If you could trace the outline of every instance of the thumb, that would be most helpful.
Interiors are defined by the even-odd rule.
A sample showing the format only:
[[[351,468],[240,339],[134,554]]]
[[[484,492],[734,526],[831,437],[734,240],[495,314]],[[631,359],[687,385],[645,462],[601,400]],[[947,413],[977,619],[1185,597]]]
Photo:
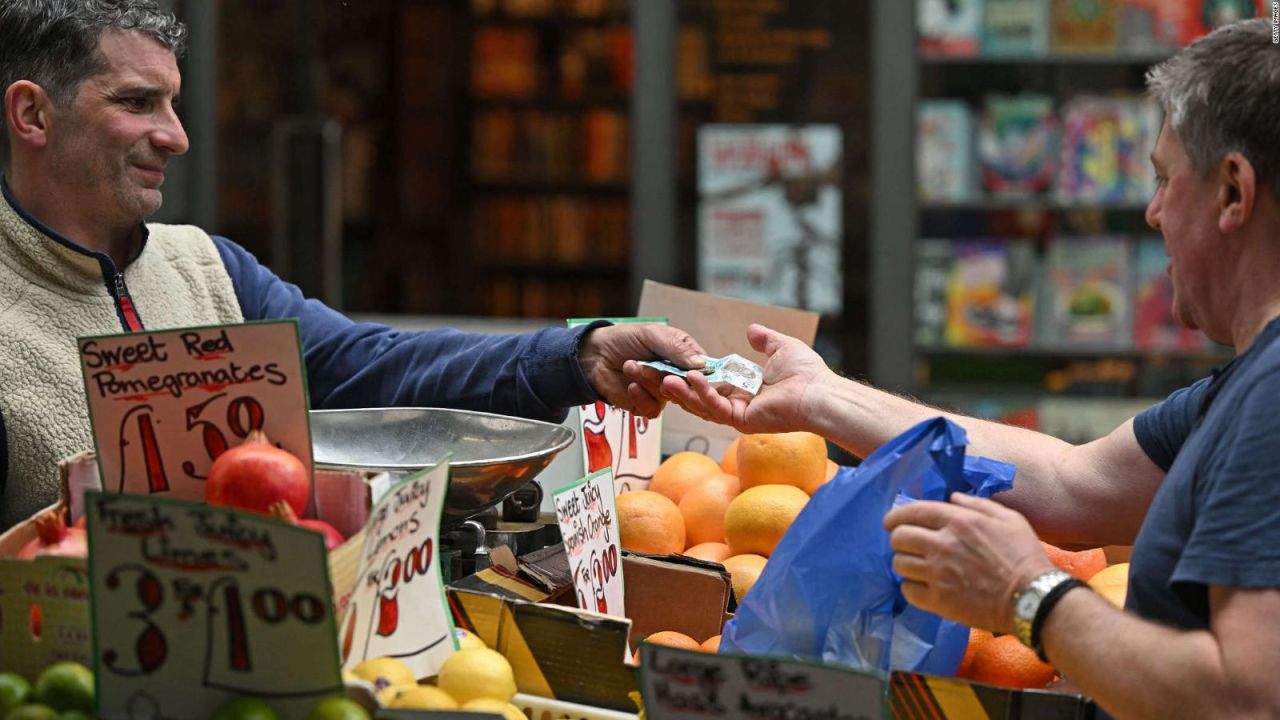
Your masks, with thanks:
[[[788,337],[759,324],[751,324],[748,328],[748,339],[753,349],[766,355],[771,356],[780,349]]]

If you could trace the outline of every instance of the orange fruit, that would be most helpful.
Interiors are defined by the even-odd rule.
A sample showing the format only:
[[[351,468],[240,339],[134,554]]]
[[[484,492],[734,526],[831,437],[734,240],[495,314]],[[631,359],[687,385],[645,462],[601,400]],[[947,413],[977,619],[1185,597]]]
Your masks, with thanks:
[[[746,594],[754,585],[758,579],[767,561],[765,557],[755,554],[739,554],[725,559],[722,563],[731,576],[731,582],[736,602],[741,603]]]
[[[660,631],[650,634],[644,638],[644,642],[685,649],[694,650],[700,650],[700,644],[688,635],[674,631]]]
[[[733,440],[727,448],[720,461],[720,466],[723,472],[734,475],[738,475],[737,450],[741,439],[741,435]]]
[[[809,497],[802,489],[789,485],[778,485],[772,484],[753,487],[744,491],[729,504],[724,521],[726,542],[734,554],[753,553],[767,557],[771,554],[783,535],[808,501]]]
[[[678,553],[685,548],[685,529],[683,517],[677,505],[666,496],[652,491],[640,490],[621,493],[616,498],[620,542],[623,548],[650,554],[665,554]]]
[[[979,628],[970,628],[969,638],[965,653],[957,669],[956,674],[957,677],[965,678],[969,677],[968,673],[972,663],[973,657],[978,649],[985,643],[993,639],[994,635],[990,632]]]
[[[718,463],[707,455],[691,451],[682,451],[671,456],[660,464],[648,486],[648,490],[665,495],[674,502],[678,503],[687,491],[708,477],[722,472]]]
[[[1107,563],[1105,553],[1101,548],[1096,548],[1077,552],[1064,550],[1042,541],[1042,546],[1052,562],[1060,569],[1083,581],[1088,581],[1092,576],[1106,567]]]
[[[1053,667],[1040,661],[1033,651],[1024,645],[1013,635],[1002,635],[981,643],[974,653],[965,678],[973,681],[1015,689],[1030,688],[1043,688],[1054,679],[1056,672]]]
[[[707,542],[723,542],[725,538],[724,529],[724,518],[729,505],[738,493],[738,480],[735,476],[723,473],[718,474],[704,479],[696,486],[690,489],[679,502],[678,506],[683,517],[686,531],[686,541],[690,546]]]
[[[699,645],[703,651],[711,653],[717,653],[720,644],[721,636],[722,635],[718,634],[709,638]]]
[[[722,542],[704,542],[692,546],[685,550],[682,554],[686,556],[706,561],[720,563],[731,555],[728,545]]]
[[[1093,589],[1118,607],[1123,608],[1126,596],[1129,573],[1129,563],[1119,563],[1105,568],[1092,576],[1087,582]]]
[[[825,441],[819,436],[806,432],[752,434],[741,436],[737,452],[737,469],[743,490],[763,485],[775,484],[790,485],[810,493],[825,481],[827,456]]]

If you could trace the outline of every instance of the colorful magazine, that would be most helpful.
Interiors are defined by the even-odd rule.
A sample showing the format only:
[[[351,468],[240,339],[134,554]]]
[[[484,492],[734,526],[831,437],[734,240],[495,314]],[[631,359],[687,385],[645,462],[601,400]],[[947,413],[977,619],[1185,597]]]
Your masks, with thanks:
[[[1036,56],[1045,54],[1048,48],[1049,0],[985,0],[982,33],[982,54],[992,56]]]
[[[1200,332],[1182,326],[1175,321],[1172,313],[1173,291],[1172,281],[1168,274],[1169,259],[1164,248],[1163,239],[1157,236],[1139,237],[1136,246],[1136,272],[1134,314],[1134,344],[1137,349],[1151,351],[1202,352],[1208,348],[1207,338]]]
[[[1153,189],[1148,159],[1159,131],[1160,114],[1155,103],[1147,99],[1102,97],[1083,95],[1070,100],[1063,108],[1061,169],[1058,182],[1058,195],[1065,201],[1100,202],[1138,202],[1148,199]]]
[[[916,168],[918,194],[922,201],[954,201],[967,199],[973,195],[973,117],[968,107],[963,100],[923,100],[919,105],[917,121]]]
[[[1019,347],[1027,345],[1031,338],[1036,279],[1035,252],[1031,242],[1026,240],[956,240],[953,244],[953,263],[948,282],[946,340],[949,345],[964,347],[998,346]]]
[[[1046,95],[1027,94],[1015,96],[992,95],[986,98],[978,138],[978,158],[983,188],[996,195],[1030,195],[1044,192],[1050,188],[1057,172],[1058,130],[1052,98]]]
[[[1114,53],[1118,46],[1119,4],[1116,0],[1051,0],[1050,45],[1053,51],[1065,53],[1100,54]]]
[[[944,345],[948,315],[948,285],[953,260],[951,242],[945,239],[928,238],[919,240],[914,248],[916,261],[913,292],[914,330],[915,344],[919,347],[935,347]]]
[[[1129,347],[1132,340],[1131,290],[1132,286],[1132,248],[1129,238],[1121,236],[1059,237],[1050,238],[1046,253],[1037,333],[1041,346],[1061,348],[1094,347],[1121,349]]]
[[[972,56],[978,54],[983,20],[983,0],[917,0],[917,17],[918,45],[920,53],[927,56]]]

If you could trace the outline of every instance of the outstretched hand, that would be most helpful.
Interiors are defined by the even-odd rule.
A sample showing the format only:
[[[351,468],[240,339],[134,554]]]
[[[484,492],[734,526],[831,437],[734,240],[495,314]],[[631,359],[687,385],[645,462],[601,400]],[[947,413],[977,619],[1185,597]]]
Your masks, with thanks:
[[[609,404],[646,417],[656,417],[665,405],[660,392],[661,379],[656,372],[642,373],[637,360],[664,359],[689,370],[705,365],[703,348],[687,333],[672,326],[645,324],[622,324],[597,328],[588,332],[582,341],[579,352],[579,361],[585,375],[592,386]]]
[[[691,373],[683,379],[673,375],[662,379],[662,396],[675,402],[694,415],[710,421],[730,425],[744,433],[785,432],[809,429],[807,405],[824,380],[833,374],[819,355],[801,341],[753,323],[748,329],[748,339],[752,347],[767,356],[761,389],[754,395],[728,385],[714,387],[699,373]]]

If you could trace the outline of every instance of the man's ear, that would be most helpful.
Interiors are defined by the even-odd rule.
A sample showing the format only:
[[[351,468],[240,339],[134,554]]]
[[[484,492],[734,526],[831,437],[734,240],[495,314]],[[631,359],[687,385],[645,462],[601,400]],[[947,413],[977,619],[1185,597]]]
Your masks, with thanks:
[[[1246,224],[1252,214],[1256,197],[1256,175],[1252,163],[1241,153],[1236,150],[1227,153],[1219,164],[1218,175],[1219,230],[1225,234],[1238,230]]]
[[[50,119],[51,100],[42,87],[28,80],[19,80],[9,86],[4,95],[4,106],[5,118],[12,144],[20,144],[36,147],[43,147],[47,142],[48,123]]]

